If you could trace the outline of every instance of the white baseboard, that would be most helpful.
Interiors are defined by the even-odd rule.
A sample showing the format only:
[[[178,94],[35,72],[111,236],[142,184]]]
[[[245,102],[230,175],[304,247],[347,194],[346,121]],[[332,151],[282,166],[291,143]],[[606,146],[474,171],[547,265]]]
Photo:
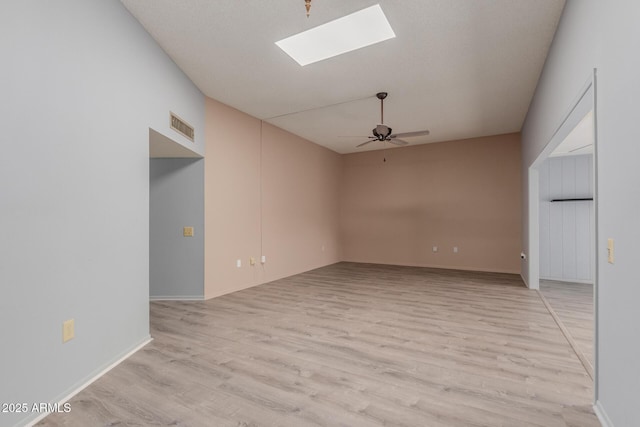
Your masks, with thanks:
[[[150,296],[150,301],[202,301],[205,299],[204,296]]]
[[[602,406],[601,402],[599,400],[593,405],[594,411],[603,427],[614,427],[614,425],[611,421],[606,412]]]
[[[460,271],[491,273],[506,274],[521,275],[521,270],[508,270],[488,268],[449,265],[445,265],[426,263],[418,263],[384,262],[377,261],[353,260],[343,260],[342,262],[348,263],[367,264],[408,267],[427,268]]]
[[[544,280],[557,282],[576,283],[593,285],[593,280],[589,280],[571,279],[556,278],[548,277],[540,277],[540,280]]]
[[[101,377],[142,348],[153,340],[150,336],[147,339],[120,357],[76,388],[58,402],[58,406],[60,407],[66,402]],[[38,415],[38,417],[28,422],[24,427],[32,427],[51,413],[52,412],[45,412]]]

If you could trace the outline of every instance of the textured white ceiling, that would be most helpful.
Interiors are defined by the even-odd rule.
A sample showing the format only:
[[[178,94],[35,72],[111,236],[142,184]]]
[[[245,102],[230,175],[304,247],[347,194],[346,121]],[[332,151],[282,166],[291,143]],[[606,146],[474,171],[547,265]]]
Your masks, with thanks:
[[[430,129],[431,136],[407,139],[412,144],[426,143],[515,132],[520,130],[565,2],[557,0],[313,0],[310,19],[305,16],[304,0],[179,0],[121,0],[124,4],[176,63],[206,95],[340,153],[384,148],[380,141],[356,150],[379,121],[379,103],[374,94],[381,91],[390,92],[385,104],[385,121],[396,133]],[[396,38],[350,53],[301,67],[274,44],[278,40],[369,6],[380,4],[396,34]]]

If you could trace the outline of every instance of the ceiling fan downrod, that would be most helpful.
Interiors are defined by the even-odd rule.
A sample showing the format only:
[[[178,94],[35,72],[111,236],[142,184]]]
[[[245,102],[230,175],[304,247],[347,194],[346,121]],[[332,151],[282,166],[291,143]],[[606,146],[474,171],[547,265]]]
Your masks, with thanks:
[[[380,92],[376,94],[376,97],[381,100],[381,123],[379,124],[384,124],[384,115],[383,117],[384,111],[383,107],[384,101],[384,99],[387,97],[388,93],[386,92]]]

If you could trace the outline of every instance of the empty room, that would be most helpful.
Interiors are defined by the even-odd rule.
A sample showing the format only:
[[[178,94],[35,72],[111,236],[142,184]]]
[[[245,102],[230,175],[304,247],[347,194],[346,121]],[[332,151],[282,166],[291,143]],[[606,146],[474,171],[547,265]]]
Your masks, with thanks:
[[[97,426],[120,425],[240,426],[640,426],[640,290],[637,269],[640,209],[637,118],[640,114],[640,4],[631,1],[541,0],[417,1],[365,0],[185,1],[153,0],[57,1],[8,1],[0,14],[3,89],[0,176],[0,426]]]

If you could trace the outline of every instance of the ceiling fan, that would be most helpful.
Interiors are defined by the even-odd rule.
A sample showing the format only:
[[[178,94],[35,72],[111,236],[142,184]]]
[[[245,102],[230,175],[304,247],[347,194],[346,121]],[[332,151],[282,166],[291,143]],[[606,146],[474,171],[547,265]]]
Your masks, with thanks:
[[[384,122],[384,100],[388,94],[387,92],[380,92],[375,95],[381,102],[381,122],[372,130],[373,136],[368,136],[369,140],[362,143],[356,146],[358,148],[375,141],[386,141],[399,146],[403,146],[409,143],[399,138],[408,137],[412,137],[429,135],[429,130],[393,134],[391,128],[383,124]]]

